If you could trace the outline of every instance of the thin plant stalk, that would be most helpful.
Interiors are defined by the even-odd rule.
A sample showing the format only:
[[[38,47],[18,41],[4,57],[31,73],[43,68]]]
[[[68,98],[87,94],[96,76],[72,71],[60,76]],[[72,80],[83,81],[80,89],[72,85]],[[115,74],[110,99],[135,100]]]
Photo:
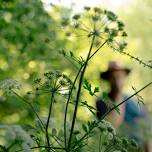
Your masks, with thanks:
[[[66,136],[66,125],[67,117],[68,107],[71,97],[75,84],[78,77],[81,71],[83,66],[81,66],[76,76],[71,88],[70,91],[66,105],[64,119],[64,133],[65,145],[65,149],[67,147]]]
[[[39,120],[41,125],[41,128],[44,132],[45,126],[39,116],[32,104],[30,102],[26,101],[26,99],[22,97],[17,93],[14,91],[13,92],[14,94],[23,101],[30,106],[30,107],[35,114],[38,119]]]
[[[110,109],[105,115],[103,115],[101,119],[96,122],[96,126],[95,124],[94,127],[91,127],[93,128],[88,131],[90,132],[85,133],[80,139],[77,143],[77,144],[83,141],[90,133],[94,128],[98,126],[98,125],[109,113],[117,108],[122,104],[126,102],[131,98],[138,94],[139,92],[143,91],[143,90],[151,85],[152,85],[152,82],[149,83],[137,91],[126,99],[124,100],[120,103],[112,108],[111,107],[111,111]]]
[[[29,149],[34,149],[47,148],[53,149],[56,150],[54,149],[59,150],[64,150],[66,148],[56,147],[44,146],[43,145],[41,146],[32,147]],[[14,152],[20,152],[26,149],[21,149]]]
[[[46,132],[45,131],[46,135],[47,146],[50,147],[50,142],[48,129],[51,115],[53,105],[54,99],[54,95],[56,91],[56,87],[57,79],[54,81],[54,84],[51,92],[51,96],[49,110],[47,121],[45,130]],[[50,152],[50,148],[47,148],[48,152]]]
[[[51,115],[52,109],[54,98],[54,92],[52,92],[51,97],[49,109],[49,112],[47,121],[45,130],[46,132],[46,136],[47,146],[50,147],[49,133],[48,132],[49,123]],[[50,148],[46,148],[48,149],[48,152],[50,152]]]
[[[84,65],[84,63],[80,68],[76,76],[72,86],[70,90],[70,91],[66,105],[64,119],[64,133],[65,143],[65,147],[67,147],[66,136],[66,127],[67,115],[68,107],[71,97],[75,84],[82,69]],[[91,56],[89,56],[88,62],[102,47],[108,42],[108,38],[106,41],[105,39],[105,42],[101,44]]]
[[[87,57],[86,61],[84,65],[84,67],[81,74],[79,82],[78,90],[76,98],[76,102],[73,116],[72,124],[70,132],[69,142],[68,143],[68,148],[67,146],[68,150],[69,151],[71,143],[73,131],[74,129],[75,123],[77,112],[78,106],[80,95],[82,85],[83,81],[84,74],[86,69],[89,58],[92,50],[95,38],[95,35],[93,35],[93,36],[90,47]]]
[[[149,83],[139,90],[137,91],[133,94],[118,104],[112,108],[104,115],[103,120],[105,117],[105,116],[109,114],[109,113],[117,108],[122,104],[126,102],[131,98],[136,95],[143,90],[152,84],[152,82]]]

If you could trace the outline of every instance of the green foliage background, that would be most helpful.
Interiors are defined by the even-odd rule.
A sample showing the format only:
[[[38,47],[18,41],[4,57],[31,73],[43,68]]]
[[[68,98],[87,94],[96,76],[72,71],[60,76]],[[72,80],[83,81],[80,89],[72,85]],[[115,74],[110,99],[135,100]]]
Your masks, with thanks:
[[[8,78],[12,78],[21,82],[24,89],[23,93],[31,90],[32,86],[30,84],[36,77],[49,70],[57,69],[58,70],[62,70],[72,78],[76,72],[76,65],[71,64],[70,60],[65,60],[59,52],[63,49],[73,51],[76,55],[80,55],[83,57],[87,48],[87,41],[82,37],[70,37],[70,31],[64,31],[60,25],[67,24],[67,19],[72,13],[71,9],[62,7],[52,6],[49,12],[45,12],[42,2],[39,0],[8,0],[6,1],[0,0],[0,75],[0,80]],[[152,45],[151,41],[152,29],[152,17],[151,13],[152,3],[150,0],[143,1],[139,0],[135,2],[125,10],[118,9],[120,10],[116,12],[125,23],[128,34],[128,41],[129,45],[127,49],[130,53],[142,59],[147,63],[151,63],[152,55]],[[86,72],[87,76],[95,86],[101,86],[101,91],[104,91],[108,89],[108,85],[106,83],[99,80],[99,72],[106,69],[108,61],[115,59],[116,60],[122,60],[126,65],[132,69],[132,73],[129,77],[127,82],[125,91],[130,94],[133,93],[131,86],[138,88],[151,81],[152,69],[145,68],[137,62],[132,60],[107,48],[103,48],[105,49],[95,57],[91,64]],[[34,117],[33,113],[27,105],[18,100],[18,98],[12,97],[5,99],[1,92],[0,101],[0,123],[8,123],[6,124],[17,123],[22,124],[32,122]],[[43,95],[38,102],[35,102],[35,107],[41,105],[41,109],[37,108],[42,117],[47,115],[48,99]],[[148,106],[149,110],[151,110],[151,86],[141,93],[145,101]],[[59,114],[64,110],[60,102],[56,106],[56,112],[53,113],[54,116],[58,116],[61,120],[63,116]],[[82,120],[85,118],[89,118],[90,113],[80,108],[79,111],[79,115]],[[86,92],[84,96],[92,106],[95,104],[95,99],[90,97]]]

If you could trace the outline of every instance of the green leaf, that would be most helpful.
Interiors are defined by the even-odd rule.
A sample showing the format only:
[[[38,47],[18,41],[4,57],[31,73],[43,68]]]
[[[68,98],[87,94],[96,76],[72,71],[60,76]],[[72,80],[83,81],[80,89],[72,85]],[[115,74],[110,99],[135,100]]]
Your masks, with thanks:
[[[82,124],[82,127],[85,132],[89,131],[88,130],[86,125],[84,124]]]
[[[92,92],[91,89],[91,85],[86,78],[85,80],[84,78],[84,83],[83,87],[90,92]]]
[[[95,95],[95,93],[99,92],[99,88],[97,87],[96,86],[93,92],[91,83],[89,83],[87,79],[84,79],[84,83],[83,88],[89,91],[89,93],[91,96]]]
[[[95,87],[94,92],[94,93],[99,92],[99,87]]]
[[[0,145],[0,148],[1,152],[6,152],[7,150],[4,146]]]
[[[77,135],[81,133],[79,130],[76,130],[72,133],[76,135]]]
[[[74,57],[73,51],[72,53],[70,50],[70,56],[73,57]]]

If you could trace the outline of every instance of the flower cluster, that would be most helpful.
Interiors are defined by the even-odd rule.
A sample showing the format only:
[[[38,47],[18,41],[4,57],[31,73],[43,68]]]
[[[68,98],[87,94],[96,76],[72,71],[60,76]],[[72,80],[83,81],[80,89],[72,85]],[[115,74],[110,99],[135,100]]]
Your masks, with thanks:
[[[66,34],[67,37],[72,36],[76,37],[85,36],[89,38],[93,36],[93,35],[96,36],[95,44],[97,45],[97,46],[101,44],[105,41],[107,41],[109,46],[116,50],[118,50],[122,51],[126,48],[127,44],[125,40],[126,36],[127,38],[127,34],[124,30],[124,23],[120,20],[118,18],[116,14],[108,10],[105,10],[98,7],[91,8],[89,7],[84,7],[84,11],[80,14],[75,14],[71,19],[66,19],[66,25],[65,22],[61,22],[65,24],[63,24],[62,25]]]
[[[31,148],[33,145],[33,141],[29,134],[24,130],[23,129],[21,126],[17,125],[2,125],[1,124],[0,129],[6,129],[7,131],[6,138],[8,138],[8,140],[14,141],[15,139],[19,139],[21,143],[21,145],[23,149],[24,152],[32,152]]]
[[[114,128],[111,124],[110,122],[103,120],[102,120],[100,126],[99,127],[100,131],[104,134],[102,135],[106,135],[107,136],[107,140],[112,140],[116,134],[116,132]]]
[[[19,90],[21,88],[21,84],[17,81],[12,79],[7,79],[0,82],[0,89],[5,93],[8,95],[13,95],[13,90]]]
[[[137,146],[136,142],[132,139],[130,140],[126,138],[119,137],[116,133],[115,129],[113,127],[110,122],[103,120],[102,120],[98,128],[99,128],[99,131],[100,129],[102,139],[103,139],[105,140],[101,140],[102,149],[107,151],[109,149],[110,152],[112,151],[117,152],[123,152],[134,151],[137,147]],[[112,146],[114,148],[110,149],[108,148]]]
[[[65,95],[66,96],[69,92],[70,89],[72,85],[73,84],[71,80],[68,76],[64,74],[59,71],[51,71],[44,73],[43,77],[35,79],[34,82],[35,89],[36,93],[36,95],[39,95],[45,93],[56,93],[61,95]],[[32,92],[27,92],[27,94],[32,94]]]

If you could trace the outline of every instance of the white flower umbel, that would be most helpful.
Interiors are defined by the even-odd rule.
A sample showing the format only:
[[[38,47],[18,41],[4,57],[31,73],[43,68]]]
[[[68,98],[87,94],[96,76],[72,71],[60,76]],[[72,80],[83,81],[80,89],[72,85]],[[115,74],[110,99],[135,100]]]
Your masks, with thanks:
[[[21,126],[17,125],[12,125],[12,128],[13,130],[16,134],[16,136],[21,138],[24,143],[26,143],[31,146],[33,145],[33,141],[31,137],[29,136],[25,130],[23,130]]]
[[[25,142],[22,143],[23,152],[32,152],[32,150],[29,145]]]
[[[7,131],[5,135],[5,139],[11,141],[15,140],[16,136],[15,132],[13,131],[12,127],[11,127],[8,125],[0,125],[0,130],[7,130]]]
[[[9,140],[13,140],[12,141],[16,139],[16,138],[20,138],[22,142],[22,148],[23,148],[25,152],[31,152],[30,146],[31,147],[32,147],[34,142],[33,141],[29,134],[20,126],[18,125],[0,125],[0,129],[6,129],[8,131],[6,135],[7,136],[9,137]]]
[[[112,135],[116,135],[116,133],[115,129],[110,122],[106,121],[107,120],[102,120],[100,125],[101,127],[106,129],[108,132],[114,134]]]
[[[13,90],[17,90],[15,89],[19,90],[21,88],[21,84],[17,81],[12,79],[7,79],[0,82],[0,89],[8,95],[13,95],[12,89]]]

